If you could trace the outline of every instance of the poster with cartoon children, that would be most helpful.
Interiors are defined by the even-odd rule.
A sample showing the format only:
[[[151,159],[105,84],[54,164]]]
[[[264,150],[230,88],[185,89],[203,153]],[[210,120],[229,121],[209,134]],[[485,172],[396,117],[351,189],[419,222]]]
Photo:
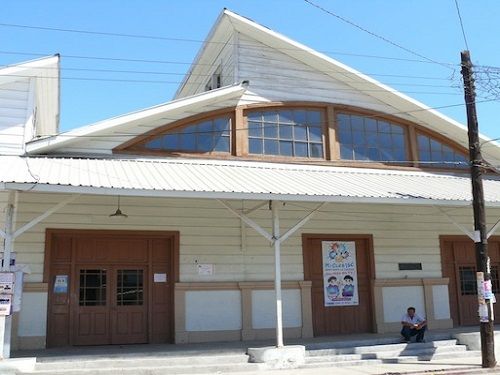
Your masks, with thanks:
[[[322,248],[323,268],[324,290],[324,300],[325,306],[350,306],[359,304],[357,278],[356,255],[355,242],[337,241],[322,241]]]

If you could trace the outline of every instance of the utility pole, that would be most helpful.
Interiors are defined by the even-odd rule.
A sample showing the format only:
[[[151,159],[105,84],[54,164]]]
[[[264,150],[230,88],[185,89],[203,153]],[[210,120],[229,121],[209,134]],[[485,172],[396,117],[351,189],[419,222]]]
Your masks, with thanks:
[[[475,102],[475,92],[471,61],[469,51],[463,51],[461,54],[461,61],[467,117],[471,179],[472,186],[476,257],[477,271],[478,309],[480,321],[480,332],[481,342],[482,364],[482,368],[491,368],[496,366],[494,347],[493,311],[491,288],[490,260],[488,254],[483,185],[482,180],[482,169],[483,161],[480,148],[477,116]]]

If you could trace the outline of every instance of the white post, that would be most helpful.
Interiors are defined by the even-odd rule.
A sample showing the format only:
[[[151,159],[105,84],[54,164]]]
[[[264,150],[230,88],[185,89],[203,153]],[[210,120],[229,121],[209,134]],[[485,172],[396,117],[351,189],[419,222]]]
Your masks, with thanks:
[[[5,227],[4,254],[3,252],[3,264],[2,271],[10,271],[10,262],[12,249],[13,235],[13,205],[9,204],[7,207]],[[0,316],[0,354],[3,360],[4,359],[10,358],[11,327],[12,320],[12,316]]]
[[[279,213],[279,202],[271,201],[272,210],[273,226],[273,234],[275,253],[275,284],[276,306],[276,336],[277,342],[276,346],[279,348],[284,346],[283,341],[282,305],[281,280],[281,276],[280,246],[281,245],[280,236]]]

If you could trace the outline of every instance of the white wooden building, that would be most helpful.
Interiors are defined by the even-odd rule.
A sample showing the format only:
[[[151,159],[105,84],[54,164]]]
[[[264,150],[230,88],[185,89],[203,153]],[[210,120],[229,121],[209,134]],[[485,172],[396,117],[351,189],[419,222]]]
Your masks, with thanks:
[[[58,56],[0,70],[0,223],[6,265],[15,256],[16,267],[26,264],[31,272],[24,275],[21,309],[12,318],[12,346],[19,349],[79,345],[246,340],[275,337],[280,305],[274,285],[276,259],[282,288],[282,321],[285,339],[366,332],[398,332],[402,313],[411,305],[428,318],[430,330],[477,323],[473,242],[466,234],[472,230],[471,190],[467,166],[467,133],[464,126],[377,81],[246,18],[224,10],[213,27],[173,101],[56,135],[58,127]],[[484,179],[489,228],[500,218],[500,181],[493,175]],[[500,238],[489,237],[494,291],[499,290]],[[494,142],[483,152],[486,160],[500,160],[500,149]],[[350,258],[350,269],[334,268]],[[110,215],[118,209],[129,217]]]

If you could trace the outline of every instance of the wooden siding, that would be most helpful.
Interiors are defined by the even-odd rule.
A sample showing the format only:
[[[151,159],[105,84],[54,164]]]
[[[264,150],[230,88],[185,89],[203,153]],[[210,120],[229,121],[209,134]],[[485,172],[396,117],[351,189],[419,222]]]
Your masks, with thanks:
[[[73,203],[66,206],[19,237],[13,246],[19,263],[30,263],[33,274],[27,276],[28,282],[42,282],[45,233],[46,228],[153,230],[174,230],[180,232],[180,282],[211,281],[257,281],[272,280],[274,255],[269,243],[251,228],[246,228],[243,243],[241,234],[240,221],[215,201],[203,200],[142,198],[122,197],[121,208],[130,218],[117,224],[108,215],[116,210],[116,197],[94,196],[81,196]],[[376,278],[409,278],[441,277],[441,267],[439,235],[463,234],[433,207],[353,204],[329,204],[300,230],[282,245],[283,280],[303,280],[302,247],[301,233],[350,234],[373,234]],[[63,199],[62,195],[20,193],[16,228],[37,216]],[[297,204],[287,203],[282,212],[281,225],[283,232],[294,225],[309,212],[301,207],[314,208],[312,204]],[[456,209],[451,213],[456,220],[470,228],[472,224],[472,212],[468,209]],[[266,209],[261,209],[249,215],[270,231],[270,212]],[[198,276],[196,264],[213,263],[216,271],[213,276]],[[398,262],[422,262],[422,271],[398,271]],[[488,223],[492,226],[500,214],[499,209],[490,209]],[[245,208],[251,207],[257,203],[245,202]],[[234,206],[240,208],[242,202],[233,202]]]
[[[25,79],[0,85],[0,153],[5,154],[19,154],[23,153],[24,129],[27,118],[29,90],[29,79]]]
[[[238,46],[238,80],[250,80],[249,92],[239,104],[245,104],[264,101],[316,101],[350,105],[385,112],[395,112],[392,108],[368,95],[361,92],[289,56],[285,53],[267,46],[244,35],[240,35]]]

